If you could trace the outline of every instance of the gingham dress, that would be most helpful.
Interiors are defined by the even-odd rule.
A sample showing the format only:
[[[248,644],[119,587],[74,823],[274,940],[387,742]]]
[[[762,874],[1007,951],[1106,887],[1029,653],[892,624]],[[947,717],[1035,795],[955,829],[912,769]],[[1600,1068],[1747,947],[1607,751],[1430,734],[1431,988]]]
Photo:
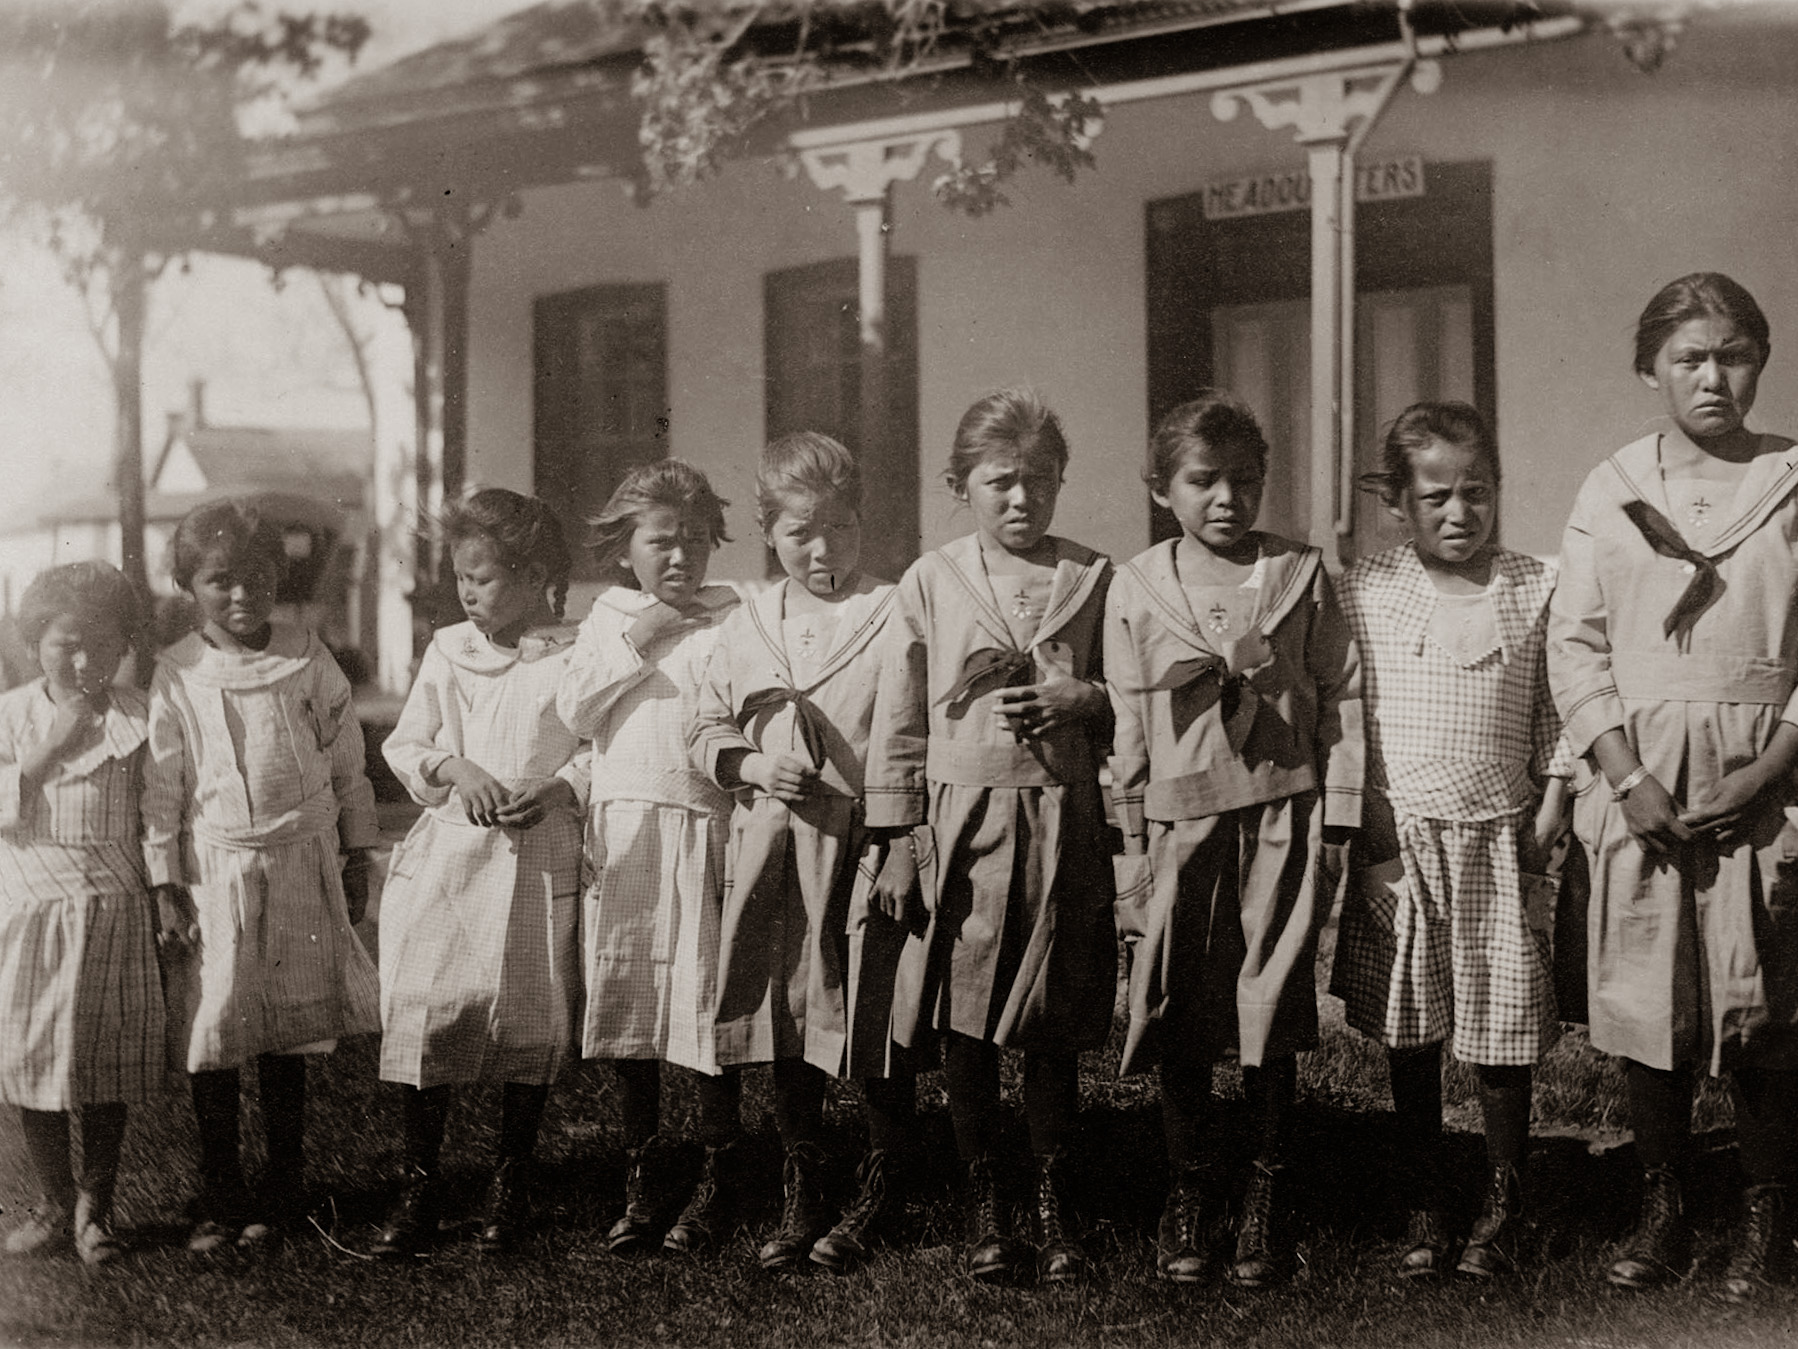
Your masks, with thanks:
[[[97,737],[54,765],[30,794],[22,793],[20,760],[47,737],[57,712],[42,679],[0,695],[0,1100],[32,1110],[59,1111],[87,1104],[144,1101],[163,1085],[164,1010],[153,941],[154,915],[145,886],[140,840],[139,797],[148,708],[136,690],[114,688]]]
[[[1349,1024],[1391,1047],[1410,1047],[1449,1040],[1461,1061],[1494,1065],[1533,1065],[1558,1037],[1550,948],[1552,911],[1519,873],[1517,831],[1528,828],[1545,776],[1566,777],[1572,769],[1546,683],[1545,640],[1553,571],[1533,558],[1497,549],[1487,591],[1496,642],[1479,654],[1454,657],[1429,634],[1439,596],[1410,543],[1351,564],[1340,582],[1341,603],[1361,652],[1370,804],[1367,852],[1381,863],[1357,870],[1344,902],[1331,990],[1345,1000]],[[1382,799],[1389,805],[1393,838],[1383,838]]]
[[[585,798],[585,768],[573,765],[580,743],[554,710],[557,688],[574,630],[548,627],[525,634],[516,653],[497,648],[470,622],[439,630],[427,651],[399,721],[383,747],[384,756],[415,801],[427,808],[392,857],[379,915],[382,1024],[381,1078],[422,1087],[482,1081],[551,1083],[572,1042],[580,989],[577,923],[582,813],[556,809],[529,830],[482,827],[469,823],[461,796],[437,775],[451,757],[467,758],[510,789],[559,775]]]
[[[150,746],[143,799],[144,845],[150,883],[187,886],[197,911],[201,942],[195,959],[171,968],[169,1008],[187,1072],[238,1067],[265,1052],[304,1052],[327,1048],[337,1037],[379,1029],[377,970],[350,924],[341,883],[339,848],[369,848],[379,841],[373,794],[364,772],[364,746],[345,677],[315,634],[277,623],[266,651],[227,654],[192,633],[160,654],[150,696]]]
[[[571,731],[592,741],[586,856],[591,875],[583,890],[581,920],[585,993],[581,1051],[584,1058],[656,1058],[711,1074],[719,1072],[714,1037],[724,858],[732,798],[687,761],[687,734],[721,623],[740,598],[732,588],[719,585],[702,588],[698,615],[688,618],[636,589],[613,588],[598,596],[567,659],[557,694],[557,709]]]

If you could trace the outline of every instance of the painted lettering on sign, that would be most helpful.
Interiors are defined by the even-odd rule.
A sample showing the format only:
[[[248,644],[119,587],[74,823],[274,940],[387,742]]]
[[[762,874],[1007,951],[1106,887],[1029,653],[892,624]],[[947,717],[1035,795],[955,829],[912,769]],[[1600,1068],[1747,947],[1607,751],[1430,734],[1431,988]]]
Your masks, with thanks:
[[[1215,220],[1306,209],[1310,206],[1311,187],[1308,173],[1302,168],[1274,173],[1220,180],[1207,184],[1203,190],[1204,217]],[[1366,202],[1425,196],[1424,162],[1419,155],[1359,164],[1355,173],[1357,201]]]

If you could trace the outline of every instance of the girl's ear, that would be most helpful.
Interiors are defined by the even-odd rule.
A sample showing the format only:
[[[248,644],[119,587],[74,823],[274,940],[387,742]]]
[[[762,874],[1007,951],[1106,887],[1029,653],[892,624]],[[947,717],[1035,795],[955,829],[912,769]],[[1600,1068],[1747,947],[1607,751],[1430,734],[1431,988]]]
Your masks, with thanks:
[[[1639,371],[1637,376],[1651,389],[1660,391],[1661,385],[1656,375],[1651,371]]]
[[[1150,494],[1153,501],[1164,509],[1171,510],[1171,499],[1166,490],[1150,485]]]

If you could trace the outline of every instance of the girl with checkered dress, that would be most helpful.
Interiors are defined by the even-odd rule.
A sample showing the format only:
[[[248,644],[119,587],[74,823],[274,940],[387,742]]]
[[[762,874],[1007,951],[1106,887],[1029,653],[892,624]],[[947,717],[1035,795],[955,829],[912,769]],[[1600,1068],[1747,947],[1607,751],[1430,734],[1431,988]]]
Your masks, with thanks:
[[[618,1254],[642,1250],[664,1224],[675,1194],[670,1173],[674,1141],[661,1133],[660,1090],[663,1061],[691,1071],[698,1091],[700,1140],[713,1150],[731,1144],[741,1134],[739,1077],[721,1072],[714,1035],[725,853],[732,802],[730,795],[688,761],[687,738],[721,624],[740,600],[734,588],[703,583],[711,552],[725,538],[724,503],[699,470],[680,460],[662,460],[631,470],[593,524],[594,548],[602,567],[619,579],[596,598],[564,666],[556,696],[557,711],[572,732],[591,741],[586,855],[591,874],[581,901],[585,1009],[581,1031],[583,1057],[611,1061],[622,1090],[621,1112],[629,1157],[625,1211],[608,1232],[608,1246]],[[662,1238],[664,1248],[687,1251],[692,1228],[678,1221]],[[709,1196],[695,1192],[692,1202],[704,1208]]]
[[[1028,389],[1007,389],[980,398],[960,418],[945,477],[970,511],[976,532],[922,556],[900,581],[871,733],[866,782],[867,821],[887,846],[874,901],[886,912],[901,913],[913,884],[919,883],[927,915],[902,956],[895,996],[895,1037],[909,1048],[933,1030],[941,1034],[955,1143],[967,1168],[967,1270],[976,1278],[999,1281],[1032,1266],[1043,1283],[1083,1279],[1087,1258],[1062,1216],[1068,1145],[1077,1110],[1077,1052],[1100,1045],[1108,1031],[1117,975],[1103,815],[1096,771],[1110,716],[1100,683],[1100,628],[1110,560],[1049,532],[1069,452],[1059,419]],[[1032,1251],[1013,1238],[996,1152],[1001,1048],[1023,1050],[1024,1105],[1034,1169]]]
[[[36,577],[20,598],[19,631],[42,676],[0,696],[0,1014],[0,1099],[16,1106],[42,1196],[4,1246],[12,1254],[47,1252],[70,1239],[87,1264],[110,1262],[123,1250],[111,1227],[113,1199],[128,1104],[146,1101],[163,1086],[164,1010],[153,939],[159,931],[142,867],[139,802],[148,710],[142,694],[111,682],[140,625],[139,599],[124,575],[103,562],[80,562],[52,569]],[[70,1164],[70,1116],[80,1123],[82,1165],[78,1188]],[[169,911],[171,930],[185,921],[177,909]]]
[[[1491,544],[1500,487],[1496,445],[1478,412],[1464,403],[1415,404],[1399,416],[1383,441],[1382,468],[1365,483],[1412,533],[1411,542],[1352,564],[1340,582],[1343,607],[1361,652],[1368,751],[1368,794],[1359,863],[1344,903],[1331,990],[1346,1001],[1348,1023],[1385,1044],[1411,1191],[1411,1220],[1400,1275],[1425,1278],[1446,1271],[1451,1238],[1435,1173],[1442,1144],[1441,1059],[1444,1041],[1480,1074],[1488,1169],[1485,1202],[1455,1269],[1486,1280],[1517,1263],[1533,1066],[1559,1037],[1550,958],[1553,886],[1541,873],[1564,820],[1569,762],[1548,688],[1545,647],[1552,572],[1545,564]]]
[[[203,1253],[235,1242],[251,1246],[303,1218],[305,1055],[333,1050],[339,1037],[379,1030],[378,972],[353,929],[366,908],[368,851],[378,840],[378,824],[349,683],[316,634],[272,617],[286,556],[282,531],[251,502],[226,500],[197,507],[178,524],[170,548],[174,581],[195,601],[201,627],[160,653],[152,687],[143,810],[148,876],[163,903],[179,903],[191,913],[198,938],[189,953],[164,950],[170,1005],[190,1080],[199,1131],[201,1186],[188,1248]],[[239,1152],[240,1069],[256,1064],[268,1151],[266,1172],[254,1198],[246,1194]]]
[[[1258,1134],[1228,1278],[1239,1287],[1262,1288],[1289,1275],[1294,1254],[1287,1156],[1299,1054],[1319,1038],[1314,969],[1318,934],[1328,918],[1348,840],[1361,819],[1362,742],[1358,660],[1317,549],[1253,530],[1265,481],[1267,445],[1251,411],[1227,392],[1208,390],[1169,413],[1154,433],[1147,479],[1156,502],[1171,510],[1183,533],[1131,559],[1114,581],[1105,622],[1105,667],[1116,723],[1111,772],[1126,854],[1117,860],[1119,927],[1133,946],[1124,1073],[1159,1055],[1162,1110],[1172,1181],[1158,1231],[1158,1272],[1176,1282],[1200,1282],[1211,1265],[1206,1250],[1220,1183],[1212,1098],[1212,1064],[1230,1053],[1238,1055]]]
[[[905,939],[907,912],[885,913],[870,900],[880,854],[862,821],[863,768],[894,588],[861,572],[861,474],[845,446],[816,432],[778,438],[762,454],[756,481],[762,533],[787,575],[727,617],[706,678],[690,740],[694,762],[737,797],[727,867],[717,1022],[720,1064],[772,1063],[775,1118],[785,1153],[783,1218],[779,1229],[760,1251],[761,1264],[775,1269],[807,1260],[841,1272],[864,1260],[889,1208],[888,1187],[910,1135],[916,1085],[889,1033],[894,964]],[[828,1077],[859,1078],[866,1098],[870,1150],[860,1169],[860,1193],[835,1226],[823,1199],[823,1105]]]
[[[392,855],[381,903],[382,1080],[395,1083],[403,1108],[408,1180],[375,1245],[376,1255],[411,1255],[435,1235],[440,1202],[439,1159],[454,1088],[485,1081],[504,1083],[498,1163],[488,1187],[477,1245],[487,1251],[510,1246],[519,1221],[522,1172],[533,1151],[549,1089],[572,1043],[580,989],[576,926],[585,768],[575,763],[580,741],[557,716],[554,695],[575,633],[559,623],[571,565],[559,523],[545,502],[502,489],[486,489],[447,512],[442,527],[466,621],[436,632],[383,753],[398,778],[425,811]]]

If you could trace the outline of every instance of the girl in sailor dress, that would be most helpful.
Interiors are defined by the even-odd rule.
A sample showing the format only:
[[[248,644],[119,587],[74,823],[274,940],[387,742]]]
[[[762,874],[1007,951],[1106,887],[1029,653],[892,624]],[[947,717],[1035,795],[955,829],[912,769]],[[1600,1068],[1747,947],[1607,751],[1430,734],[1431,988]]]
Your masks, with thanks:
[[[171,545],[173,580],[196,601],[202,626],[160,654],[150,693],[150,735],[143,808],[149,877],[164,902],[191,903],[199,937],[175,1007],[201,1136],[201,1187],[189,1249],[204,1253],[235,1240],[250,1244],[303,1217],[305,1054],[328,1052],[340,1037],[379,1029],[377,970],[352,928],[367,905],[367,851],[378,841],[378,827],[350,685],[316,634],[270,619],[286,558],[281,530],[247,502],[222,501],[195,508],[177,527]],[[256,1063],[268,1145],[267,1170],[254,1201],[247,1198],[239,1156],[239,1069]]]
[[[870,903],[877,853],[862,822],[863,769],[883,647],[879,642],[895,589],[860,572],[862,478],[851,452],[830,437],[808,432],[785,436],[764,449],[756,477],[762,531],[787,577],[732,612],[721,627],[690,736],[694,762],[736,797],[727,862],[715,1040],[721,1066],[772,1062],[777,1124],[785,1152],[783,1224],[759,1256],[772,1269],[807,1259],[841,1272],[863,1261],[889,1209],[889,1173],[909,1135],[916,1085],[889,1033],[893,977],[909,914],[884,912]],[[823,1103],[829,1076],[861,1079],[868,1107],[869,1151],[860,1168],[860,1193],[833,1228],[822,1194]]]
[[[1426,1278],[1447,1269],[1450,1243],[1438,1176],[1442,1123],[1441,1064],[1444,1041],[1480,1074],[1487,1160],[1484,1207],[1454,1268],[1481,1280],[1512,1269],[1518,1259],[1533,1066],[1559,1037],[1550,950],[1553,885],[1542,873],[1564,821],[1569,762],[1548,688],[1545,652],[1552,570],[1532,558],[1491,545],[1500,494],[1497,447],[1475,408],[1453,403],[1417,403],[1399,415],[1384,440],[1381,472],[1366,481],[1411,532],[1411,542],[1352,564],[1339,589],[1362,659],[1369,793],[1355,882],[1345,899],[1332,978],[1350,1024],[1386,1046],[1412,1213],[1400,1275]]]
[[[4,1245],[10,1254],[45,1253],[71,1238],[85,1263],[104,1264],[123,1252],[112,1226],[113,1201],[128,1105],[149,1100],[163,1086],[164,1012],[154,942],[159,930],[144,878],[139,805],[147,710],[142,694],[111,682],[141,625],[139,599],[126,577],[104,562],[81,562],[50,569],[34,579],[20,598],[19,631],[42,676],[0,696],[0,1001],[7,1033],[0,1037],[0,1099],[16,1107],[42,1196]],[[70,1162],[70,1118],[79,1123],[82,1163],[78,1186]],[[170,913],[171,939],[185,924],[179,910]]]
[[[392,857],[381,903],[382,1080],[394,1082],[403,1107],[408,1180],[375,1245],[378,1256],[410,1255],[434,1237],[440,1205],[439,1158],[455,1087],[485,1081],[503,1083],[498,1162],[486,1193],[477,1244],[484,1251],[509,1247],[520,1221],[523,1171],[531,1156],[551,1085],[572,1044],[580,990],[576,926],[584,785],[577,738],[555,712],[555,695],[574,631],[559,624],[571,563],[556,516],[541,500],[502,489],[485,489],[447,512],[442,527],[467,621],[437,631],[383,753],[415,801],[427,808]]]
[[[581,918],[585,1000],[581,1037],[582,1056],[610,1061],[619,1080],[628,1163],[625,1212],[608,1231],[608,1247],[620,1254],[642,1250],[663,1226],[676,1195],[670,1169],[675,1140],[663,1135],[660,1096],[663,1061],[692,1072],[698,1093],[700,1140],[716,1150],[741,1133],[739,1079],[721,1072],[714,1040],[721,902],[731,797],[688,760],[687,737],[722,621],[740,600],[734,588],[703,582],[711,552],[725,539],[724,502],[697,468],[672,458],[641,466],[625,477],[593,524],[594,548],[601,565],[620,579],[596,598],[566,661],[557,692],[557,710],[572,732],[591,741],[586,856],[592,879],[584,887]],[[678,1221],[662,1235],[662,1246],[682,1252],[697,1241],[698,1225]],[[690,1197],[701,1210],[710,1202],[702,1184]]]
[[[1228,1279],[1241,1287],[1262,1287],[1288,1276],[1294,1253],[1287,1143],[1299,1052],[1316,1047],[1318,1032],[1314,971],[1318,935],[1328,918],[1348,839],[1361,818],[1362,740],[1358,660],[1317,549],[1255,531],[1268,449],[1252,413],[1230,394],[1212,390],[1168,413],[1153,436],[1148,478],[1154,498],[1173,513],[1183,533],[1131,559],[1114,581],[1106,619],[1105,662],[1115,718],[1112,791],[1127,853],[1119,862],[1119,926],[1135,940],[1129,993],[1130,1023],[1121,1071],[1130,1072],[1159,1051],[1162,1109],[1172,1180],[1158,1232],[1158,1270],[1178,1283],[1207,1276],[1206,1237],[1217,1201],[1218,1159],[1213,1139],[1212,1064],[1234,1050],[1258,1134]]]
[[[1087,1262],[1062,1213],[1067,1137],[1077,1112],[1077,1054],[1102,1043],[1109,1028],[1117,973],[1105,828],[1096,770],[1110,715],[1099,676],[1101,616],[1112,567],[1102,555],[1048,533],[1069,451],[1058,418],[1028,390],[1008,389],[977,400],[959,422],[945,480],[974,517],[976,532],[919,558],[900,582],[873,723],[866,778],[867,821],[886,845],[875,902],[895,913],[916,882],[929,915],[925,930],[908,944],[895,995],[895,1036],[908,1047],[932,1030],[942,1033],[952,1121],[967,1177],[967,1269],[977,1279],[1004,1279],[1031,1262],[1044,1282],[1079,1281]],[[1035,1252],[1027,1253],[1011,1235],[1005,1189],[996,1166],[999,1050],[1024,1050],[1024,1101],[1035,1171],[1031,1200]]]

